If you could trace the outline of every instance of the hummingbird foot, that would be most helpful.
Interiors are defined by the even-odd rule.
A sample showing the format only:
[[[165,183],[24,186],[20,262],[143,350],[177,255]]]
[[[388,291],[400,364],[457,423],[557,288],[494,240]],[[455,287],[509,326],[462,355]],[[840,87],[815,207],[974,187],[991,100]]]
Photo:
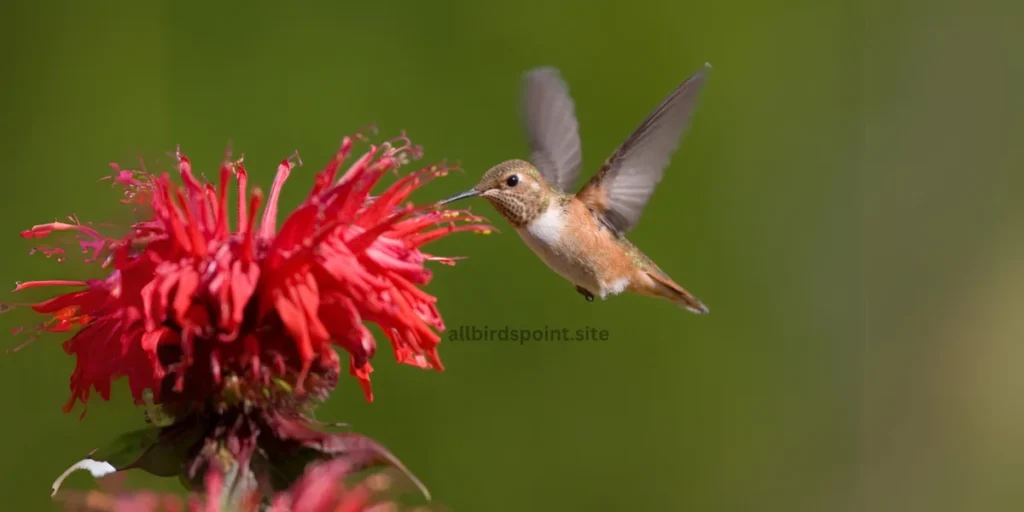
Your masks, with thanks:
[[[587,302],[593,302],[595,297],[592,293],[585,289],[577,285],[575,290],[586,298]]]

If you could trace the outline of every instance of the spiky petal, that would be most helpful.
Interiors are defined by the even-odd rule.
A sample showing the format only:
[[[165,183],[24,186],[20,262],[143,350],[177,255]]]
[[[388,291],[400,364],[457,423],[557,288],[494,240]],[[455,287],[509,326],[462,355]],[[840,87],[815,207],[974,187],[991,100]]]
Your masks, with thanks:
[[[86,404],[93,389],[108,400],[113,379],[125,376],[137,403],[151,389],[156,403],[201,407],[210,400],[225,404],[293,399],[297,396],[321,397],[334,385],[340,365],[334,345],[348,351],[350,372],[358,378],[368,401],[373,399],[369,377],[376,344],[365,324],[376,323],[390,340],[399,363],[443,370],[437,349],[444,326],[435,298],[420,289],[433,277],[424,264],[431,260],[454,261],[421,252],[423,245],[458,231],[491,232],[483,220],[461,211],[442,211],[405,204],[411,193],[449,168],[435,165],[402,176],[376,198],[369,191],[385,175],[400,168],[419,152],[404,136],[363,153],[337,178],[339,169],[353,151],[353,138],[345,138],[334,159],[316,175],[310,195],[278,225],[278,199],[284,184],[300,163],[297,156],[281,161],[266,204],[261,190],[247,191],[247,174],[242,161],[224,161],[216,186],[197,177],[187,156],[175,153],[181,186],[174,184],[168,174],[155,175],[143,170],[124,170],[115,165],[112,183],[124,187],[127,204],[148,208],[147,218],[131,225],[126,235],[115,238],[76,220],[36,225],[21,235],[33,239],[73,233],[82,252],[110,272],[103,278],[85,281],[40,281],[20,284],[18,290],[46,286],[71,287],[75,290],[32,305],[33,310],[49,316],[34,331],[64,331],[81,327],[63,347],[77,358],[66,412],[77,402]],[[236,213],[229,212],[229,190],[237,190]]]

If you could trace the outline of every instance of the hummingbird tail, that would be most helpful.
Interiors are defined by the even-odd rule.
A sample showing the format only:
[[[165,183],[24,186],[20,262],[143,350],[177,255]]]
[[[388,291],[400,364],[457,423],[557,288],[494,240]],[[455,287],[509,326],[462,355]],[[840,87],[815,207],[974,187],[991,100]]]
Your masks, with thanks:
[[[693,313],[703,315],[709,313],[709,309],[697,298],[667,276],[654,273],[647,273],[654,283],[654,289],[655,295],[665,298]]]

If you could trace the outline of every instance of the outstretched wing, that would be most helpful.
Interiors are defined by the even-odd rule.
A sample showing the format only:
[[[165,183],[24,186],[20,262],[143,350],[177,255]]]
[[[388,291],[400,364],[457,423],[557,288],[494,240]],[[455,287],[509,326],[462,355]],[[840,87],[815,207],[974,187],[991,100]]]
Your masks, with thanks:
[[[649,115],[621,146],[609,157],[601,168],[578,193],[577,197],[595,211],[600,214],[607,225],[620,234],[624,234],[635,226],[679,143],[688,125],[710,65],[706,63],[703,68],[688,78],[656,108]]]
[[[562,191],[569,191],[579,172],[582,154],[577,122],[574,112],[574,105],[565,83],[556,68],[544,67],[529,71],[525,76],[522,94],[522,112],[524,128],[531,147],[533,164],[545,179],[553,186]]]

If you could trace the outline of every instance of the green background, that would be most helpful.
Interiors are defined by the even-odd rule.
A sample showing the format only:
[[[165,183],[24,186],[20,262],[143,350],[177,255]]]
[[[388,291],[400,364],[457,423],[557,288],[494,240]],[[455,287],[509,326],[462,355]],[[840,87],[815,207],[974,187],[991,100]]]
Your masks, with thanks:
[[[273,3],[7,3],[2,8],[3,193],[0,233],[7,233],[0,282],[95,275],[98,269],[31,256],[17,231],[73,213],[98,222],[124,220],[115,192],[98,180],[112,161],[167,169],[167,153],[180,143],[198,169],[215,172],[228,142],[245,155],[252,182],[268,189],[277,162],[297,149],[306,163],[283,191],[283,210],[298,204],[342,137],[375,122],[384,138],[404,130],[426,150],[426,161],[457,160],[466,169],[417,192],[415,200],[431,201],[465,189],[492,164],[527,155],[516,111],[522,72],[539,65],[559,66],[573,93],[581,126],[585,172],[590,173],[667,93],[706,61],[714,65],[690,132],[630,239],[711,308],[710,316],[697,317],[667,303],[627,295],[588,304],[535,257],[485,202],[476,199],[471,208],[493,219],[501,234],[453,236],[430,247],[437,254],[470,256],[453,268],[437,266],[430,290],[450,326],[607,329],[609,341],[569,343],[442,343],[443,374],[396,366],[383,338],[373,378],[377,402],[366,404],[354,379],[345,377],[319,418],[347,422],[392,449],[450,510],[1019,510],[1024,504],[1024,414],[1020,307],[1024,273],[1020,202],[1021,68],[1018,6],[915,1],[897,3],[805,1],[654,2],[505,2],[339,2],[299,7]],[[51,480],[94,447],[142,421],[121,381],[110,404],[94,401],[85,420],[61,412],[73,363],[52,335],[16,354],[0,357],[0,396],[4,510],[48,510]],[[176,482],[133,477],[131,483],[179,490]],[[89,476],[77,473],[65,485],[89,489]],[[10,312],[5,327],[31,320]]]

